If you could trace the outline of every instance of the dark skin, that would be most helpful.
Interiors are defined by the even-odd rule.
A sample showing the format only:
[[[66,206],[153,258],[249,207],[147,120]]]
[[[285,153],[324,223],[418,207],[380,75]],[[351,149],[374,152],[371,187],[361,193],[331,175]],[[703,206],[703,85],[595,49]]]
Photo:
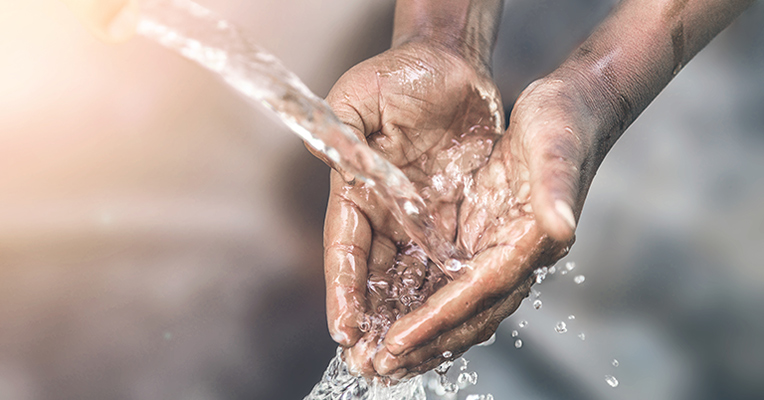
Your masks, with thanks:
[[[398,0],[392,49],[353,68],[336,84],[327,99],[341,119],[409,176],[431,206],[438,229],[464,252],[465,269],[413,311],[394,322],[386,334],[363,332],[359,327],[370,308],[381,306],[387,313],[408,312],[410,308],[384,305],[365,284],[369,276],[383,282],[391,264],[402,261],[408,269],[417,261],[401,253],[410,239],[372,192],[360,185],[349,185],[334,171],[325,234],[325,263],[329,328],[333,338],[346,349],[346,360],[356,372],[370,377],[380,375],[400,378],[430,370],[442,362],[445,350],[456,356],[489,337],[503,319],[512,313],[529,291],[533,269],[554,263],[573,241],[576,223],[596,170],[618,138],[691,58],[754,0],[623,0],[605,21],[555,72],[531,84],[516,101],[506,134],[502,135],[501,101],[490,77],[491,55],[503,3],[498,0]],[[139,12],[136,0],[63,0],[95,35],[105,41],[124,41],[134,33]],[[447,185],[440,190],[431,190],[437,177]]]
[[[347,363],[358,373],[399,378],[424,372],[444,361],[442,354],[447,350],[455,356],[491,336],[500,322],[516,309],[529,290],[532,270],[558,261],[572,242],[577,220],[593,178],[604,157],[625,130],[692,57],[749,5],[752,0],[623,0],[590,38],[555,71],[530,85],[516,101],[506,134],[497,137],[485,164],[463,173],[472,179],[471,196],[444,198],[435,209],[439,228],[466,251],[468,268],[419,307],[393,323],[380,345],[357,327],[360,315],[367,311],[366,278],[374,271],[380,273],[394,255],[394,243],[407,240],[405,234],[366,189],[346,185],[334,172],[325,230],[328,325],[334,339],[346,348]],[[474,95],[469,109],[455,105],[456,88],[484,87],[501,4],[489,1],[450,1],[449,8],[428,0],[398,1],[393,49],[350,70],[335,86],[327,99],[341,118],[422,186],[443,170],[443,164],[434,163],[428,168],[409,168],[420,148],[433,157],[447,149],[433,145],[440,135],[458,137],[465,124],[451,124],[455,110],[468,109],[459,119],[476,121],[500,99]],[[390,69],[401,58],[421,61],[447,84],[425,87],[409,97],[406,86],[374,85],[378,72]]]

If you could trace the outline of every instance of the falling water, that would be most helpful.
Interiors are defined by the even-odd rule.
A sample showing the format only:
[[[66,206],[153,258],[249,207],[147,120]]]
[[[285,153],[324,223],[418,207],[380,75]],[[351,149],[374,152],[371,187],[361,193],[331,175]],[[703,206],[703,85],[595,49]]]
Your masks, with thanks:
[[[146,0],[142,7],[142,16],[138,26],[138,33],[198,63],[216,74],[245,98],[270,110],[307,144],[330,160],[336,169],[359,180],[376,191],[408,234],[446,274],[459,268],[457,247],[437,231],[430,212],[415,187],[400,170],[360,140],[351,129],[342,123],[324,100],[313,94],[296,75],[284,67],[278,59],[250,41],[241,30],[196,3],[186,0]]]
[[[332,111],[326,102],[314,94],[291,72],[284,67],[274,56],[255,45],[235,26],[217,17],[208,10],[188,0],[146,0],[142,7],[142,17],[138,25],[138,33],[196,62],[216,74],[232,88],[252,102],[263,106],[272,112],[313,149],[324,156],[346,177],[352,176],[374,190],[402,225],[409,236],[441,270],[446,276],[462,267],[456,259],[463,258],[454,245],[437,231],[430,212],[415,187],[400,170],[361,141]],[[323,378],[306,399],[320,400],[339,399],[403,399],[420,400],[425,398],[421,376],[391,387],[376,381],[370,381],[350,375],[339,350],[332,360]]]

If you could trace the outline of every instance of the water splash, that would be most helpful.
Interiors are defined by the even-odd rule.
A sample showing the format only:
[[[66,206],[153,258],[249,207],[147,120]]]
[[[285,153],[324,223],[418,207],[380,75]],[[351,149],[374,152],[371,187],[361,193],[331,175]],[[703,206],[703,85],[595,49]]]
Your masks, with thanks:
[[[328,400],[332,399],[353,400],[387,400],[391,399],[410,400],[425,400],[426,398],[421,375],[412,379],[391,385],[376,379],[371,381],[351,375],[346,364],[342,359],[342,349],[338,348],[335,356],[331,361],[321,380],[305,398],[305,400]]]
[[[189,0],[146,0],[142,7],[142,16],[137,27],[138,33],[170,49],[210,70],[246,99],[269,110],[311,147],[331,162],[347,179],[354,178],[373,190],[401,224],[413,243],[401,244],[424,252],[442,274],[449,278],[464,266],[457,260],[466,258],[455,245],[438,231],[427,205],[412,182],[396,167],[360,140],[351,129],[342,123],[325,101],[314,94],[275,57],[254,44],[235,26]],[[421,376],[392,386],[382,378],[370,381],[351,375],[342,357],[342,351],[338,349],[337,355],[332,359],[322,379],[306,398],[312,400],[349,399],[370,400],[394,398],[399,399],[423,400],[425,396]],[[415,308],[425,300],[427,293],[407,293],[409,286],[394,288],[397,292],[391,297],[403,303],[406,309],[402,313]],[[387,327],[399,314],[388,316],[371,316],[372,320],[362,322],[367,331]],[[451,382],[445,381],[445,392],[454,393],[459,389]],[[495,340],[493,336],[482,345],[489,345]],[[492,142],[484,141],[490,150]],[[437,275],[430,282],[439,282]]]

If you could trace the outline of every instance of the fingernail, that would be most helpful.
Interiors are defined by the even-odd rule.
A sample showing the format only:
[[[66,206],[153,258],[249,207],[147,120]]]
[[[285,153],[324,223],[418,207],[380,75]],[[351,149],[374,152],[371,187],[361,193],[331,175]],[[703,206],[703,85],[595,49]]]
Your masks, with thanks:
[[[373,363],[375,368],[380,375],[390,375],[391,371],[398,371],[397,365],[398,361],[395,357],[384,349],[381,349],[374,358]]]
[[[130,38],[135,32],[138,20],[138,14],[139,12],[137,4],[135,0],[130,0],[112,20],[107,29],[107,33],[110,39],[117,42],[124,41]]]
[[[403,353],[406,349],[404,344],[393,335],[390,334],[389,330],[384,342],[384,348],[390,353],[394,355],[399,355]]]
[[[568,204],[561,200],[555,200],[555,208],[558,214],[569,226],[573,230],[575,230],[576,226],[575,218],[573,212],[571,208]]]
[[[401,379],[405,376],[407,375],[408,371],[406,368],[399,368],[399,369],[393,372],[390,376],[392,378],[396,380],[400,380]]]
[[[333,332],[329,332],[333,340],[337,343],[344,346],[345,347],[351,346],[350,339],[348,335],[343,332],[339,330],[334,330]]]

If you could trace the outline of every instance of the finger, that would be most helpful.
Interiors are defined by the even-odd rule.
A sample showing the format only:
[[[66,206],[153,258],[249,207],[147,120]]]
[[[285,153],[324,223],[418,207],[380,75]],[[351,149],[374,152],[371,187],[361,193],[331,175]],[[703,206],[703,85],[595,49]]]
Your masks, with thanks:
[[[561,242],[567,242],[572,239],[576,228],[576,217],[574,211],[577,207],[580,190],[580,169],[584,157],[581,143],[577,134],[570,127],[551,124],[542,125],[534,124],[530,129],[535,131],[529,134],[529,139],[526,144],[530,177],[530,195],[531,203],[536,219],[543,230],[554,239]]]
[[[388,271],[394,263],[397,252],[397,248],[391,239],[374,232],[370,253],[368,260],[368,281],[367,285],[368,289],[367,298],[370,313],[380,314],[387,305],[387,301],[391,296],[390,292],[393,285],[392,279]],[[366,330],[371,330],[377,328],[372,324],[379,321],[372,321]]]
[[[351,347],[345,349],[345,360],[348,366],[350,373],[357,376],[359,375],[368,378],[373,378],[376,374],[372,361],[379,342],[379,333],[373,332],[368,332],[362,337]]]
[[[499,298],[514,288],[529,275],[532,262],[538,257],[540,236],[535,225],[527,220],[516,220],[517,229],[524,229],[518,235],[518,240],[511,245],[496,245],[480,253],[468,263],[470,270],[438,291],[427,300],[424,305],[405,316],[392,325],[384,341],[386,349],[394,355],[400,355],[432,340],[440,334],[454,328],[491,305]]]
[[[527,298],[533,279],[527,279],[516,288],[510,295],[453,329],[442,334],[433,340],[407,353],[396,357],[383,348],[377,354],[374,360],[375,369],[381,375],[385,375],[405,369],[409,373],[423,373],[437,366],[448,359],[454,359],[465,352],[474,345],[485,341],[495,332],[500,322],[517,310],[523,299]],[[444,354],[450,356],[445,358]]]
[[[330,91],[326,99],[336,116],[347,126],[356,137],[365,143],[367,136],[381,129],[381,116],[379,104],[379,89],[376,79],[376,73],[367,61],[347,71],[337,82]],[[311,153],[332,168],[336,168],[337,164],[325,154],[305,143],[306,146]],[[341,171],[347,182],[353,179],[348,173]],[[331,142],[326,144],[331,146]]]
[[[331,190],[327,211],[324,233],[324,260],[327,297],[327,315],[330,334],[335,341],[345,347],[353,346],[362,334],[358,326],[365,309],[365,299],[368,255],[371,239],[371,229],[368,221],[356,204],[350,201],[342,195],[342,181],[337,172],[333,171],[331,179]]]
[[[62,0],[94,34],[98,39],[108,42],[122,42],[130,38],[135,32],[139,15],[139,11],[138,0]]]

